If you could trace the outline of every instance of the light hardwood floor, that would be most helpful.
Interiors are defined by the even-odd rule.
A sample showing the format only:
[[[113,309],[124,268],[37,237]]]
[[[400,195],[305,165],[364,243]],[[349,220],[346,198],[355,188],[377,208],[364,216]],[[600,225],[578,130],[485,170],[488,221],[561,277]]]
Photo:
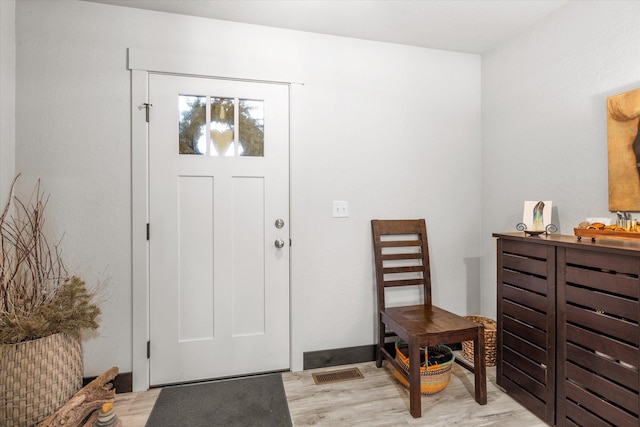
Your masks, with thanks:
[[[446,389],[434,395],[422,397],[422,418],[413,420],[408,411],[409,404],[408,391],[397,382],[389,365],[385,364],[381,369],[376,368],[374,361],[352,365],[283,373],[283,381],[294,426],[322,425],[327,426],[400,426],[405,425],[454,426],[544,427],[544,423],[496,387],[495,380],[495,367],[487,367],[488,379],[487,384],[488,404],[482,407],[475,402],[473,375],[454,363],[450,384]],[[115,411],[125,427],[144,427],[160,389],[152,389],[144,392],[118,394],[116,398]],[[359,367],[365,378],[324,385],[315,385],[311,373],[354,367]]]

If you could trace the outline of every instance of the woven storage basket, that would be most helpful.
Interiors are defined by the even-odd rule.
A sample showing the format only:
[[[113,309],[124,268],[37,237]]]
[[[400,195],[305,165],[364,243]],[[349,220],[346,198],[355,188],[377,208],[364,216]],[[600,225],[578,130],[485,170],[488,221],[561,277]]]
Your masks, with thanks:
[[[82,387],[83,365],[80,341],[60,332],[44,338],[13,344],[0,344],[0,425],[6,427],[32,427],[52,414],[71,398]]]
[[[434,394],[444,389],[449,384],[452,365],[455,359],[453,352],[447,346],[441,345],[439,347],[427,347],[425,358],[428,358],[429,352],[437,352],[451,355],[451,359],[444,363],[428,367],[421,364],[420,370],[421,387],[421,394],[429,395]],[[405,352],[407,349],[407,345],[401,341],[396,341],[396,360],[405,373],[409,372],[410,361]],[[396,370],[394,373],[399,382],[408,389],[410,383]]]
[[[464,316],[468,319],[479,325],[484,325],[485,357],[485,362],[486,366],[496,366],[496,336],[497,330],[496,321],[482,316]],[[474,346],[473,341],[464,341],[462,344],[463,354],[464,358],[472,362],[474,359]]]

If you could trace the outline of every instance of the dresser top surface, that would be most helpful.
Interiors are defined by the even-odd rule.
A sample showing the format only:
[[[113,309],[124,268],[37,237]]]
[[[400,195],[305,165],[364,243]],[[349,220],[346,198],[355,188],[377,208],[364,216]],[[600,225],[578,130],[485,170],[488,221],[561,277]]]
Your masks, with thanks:
[[[634,255],[640,256],[640,239],[612,239],[598,238],[593,241],[589,238],[584,237],[580,240],[574,235],[550,234],[543,234],[536,236],[528,236],[523,232],[507,232],[503,233],[493,233],[493,237],[500,239],[504,239],[513,240],[536,244],[558,246],[592,250],[619,252],[617,251],[627,252],[634,252]]]

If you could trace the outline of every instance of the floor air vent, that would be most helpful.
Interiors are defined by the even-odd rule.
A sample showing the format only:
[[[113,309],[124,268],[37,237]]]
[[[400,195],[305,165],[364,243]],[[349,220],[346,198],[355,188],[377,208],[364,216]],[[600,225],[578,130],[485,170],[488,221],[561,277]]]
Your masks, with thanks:
[[[330,371],[316,373],[312,374],[314,381],[316,385],[320,385],[333,383],[357,379],[362,379],[365,377],[358,368],[350,368],[346,369]]]

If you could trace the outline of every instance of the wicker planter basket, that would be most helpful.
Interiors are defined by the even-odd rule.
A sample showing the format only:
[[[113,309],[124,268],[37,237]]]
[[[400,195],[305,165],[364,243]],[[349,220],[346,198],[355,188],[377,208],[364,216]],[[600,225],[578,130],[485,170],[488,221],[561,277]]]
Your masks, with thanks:
[[[482,316],[464,316],[468,319],[479,325],[484,325],[485,357],[485,362],[486,366],[496,366],[496,338],[497,328],[496,321]],[[474,359],[474,346],[473,341],[464,341],[462,344],[463,354],[464,358],[472,362]]]
[[[39,339],[15,344],[0,344],[0,425],[7,427],[29,427],[37,424],[52,414],[70,399],[76,392],[82,388],[83,366],[81,345],[80,341],[62,333]]]
[[[427,347],[425,358],[428,358],[429,353],[434,352],[451,356],[450,360],[441,364],[428,367],[424,365],[420,365],[421,390],[421,394],[429,395],[434,394],[444,389],[449,384],[452,365],[455,359],[453,352],[447,346],[441,345],[439,347]],[[405,373],[409,372],[410,361],[406,354],[408,349],[407,344],[401,341],[396,341],[396,360]],[[396,378],[404,387],[409,388],[409,383],[398,371],[394,371]]]

